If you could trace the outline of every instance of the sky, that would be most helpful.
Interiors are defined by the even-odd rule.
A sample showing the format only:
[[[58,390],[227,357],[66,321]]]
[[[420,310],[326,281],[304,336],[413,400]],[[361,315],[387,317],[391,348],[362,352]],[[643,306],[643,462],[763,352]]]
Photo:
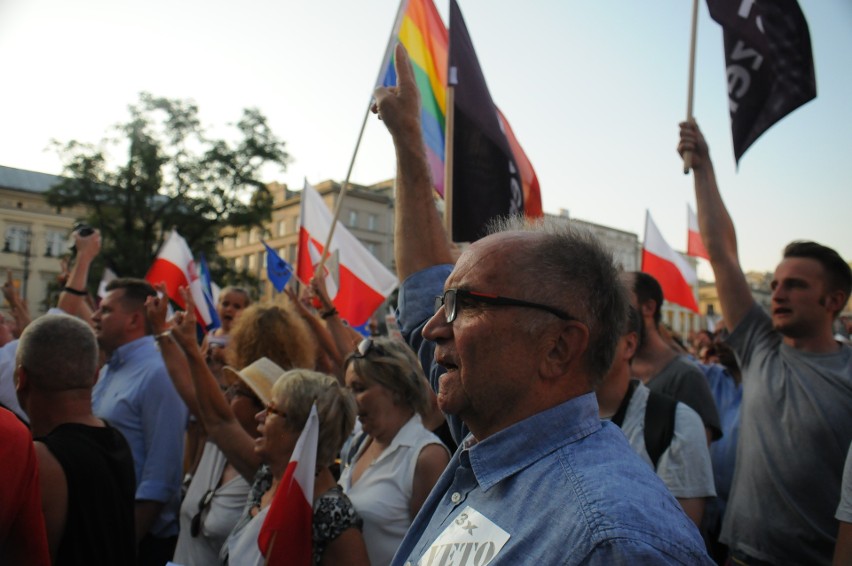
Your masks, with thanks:
[[[95,142],[112,133],[111,127],[127,119],[127,106],[138,101],[139,92],[196,101],[203,125],[213,134],[228,138],[244,107],[258,107],[293,159],[286,169],[265,170],[267,178],[300,189],[304,178],[315,184],[325,179],[344,180],[398,8],[398,0],[179,0],[0,0],[0,61],[4,78],[0,94],[0,165],[61,175],[62,164],[50,140]],[[672,247],[682,251],[686,244],[686,206],[695,204],[691,175],[684,175],[677,151],[678,123],[686,117],[689,33],[692,4],[689,0],[594,0],[458,0],[493,99],[505,114],[538,174],[545,210],[628,231],[643,237],[646,209]],[[700,2],[694,113],[710,145],[721,191],[738,231],[741,263],[746,270],[773,270],[786,243],[794,239],[812,239],[833,247],[848,261],[852,258],[852,13],[850,0],[799,0],[811,30],[818,96],[764,133],[735,166],[730,132],[721,30]],[[370,116],[350,180],[368,185],[395,176],[395,159],[389,136],[380,121]],[[709,268],[701,261],[699,276],[713,278]],[[436,3],[446,22],[447,2]]]

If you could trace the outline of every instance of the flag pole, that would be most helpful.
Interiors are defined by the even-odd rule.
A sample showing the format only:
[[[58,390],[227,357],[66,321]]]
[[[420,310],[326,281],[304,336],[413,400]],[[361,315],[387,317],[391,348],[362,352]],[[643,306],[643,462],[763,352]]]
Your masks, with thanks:
[[[373,104],[374,98],[371,94],[360,129],[347,172],[346,177],[341,186],[328,236],[316,271],[321,271],[327,258],[330,254],[330,247],[339,216],[342,209],[342,205],[349,183],[354,164]],[[385,70],[390,63],[394,45],[394,39],[397,35],[408,0],[401,0],[395,20],[390,35],[375,85],[379,85]]]
[[[444,188],[444,219],[447,236],[450,243],[453,243],[453,171],[454,110],[454,93],[455,77],[448,78],[446,104],[445,127],[445,165]],[[454,74],[455,69],[451,69],[449,73]]]
[[[689,61],[688,95],[687,106],[687,122],[691,122],[693,118],[693,104],[694,94],[696,47],[698,11],[698,0],[693,0]],[[683,173],[687,175],[692,166],[692,152],[686,151],[683,156]]]

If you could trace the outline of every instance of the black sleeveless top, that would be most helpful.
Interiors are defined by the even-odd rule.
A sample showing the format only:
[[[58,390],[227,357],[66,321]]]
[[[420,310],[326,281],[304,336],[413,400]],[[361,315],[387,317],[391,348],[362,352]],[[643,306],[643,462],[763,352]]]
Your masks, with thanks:
[[[54,565],[133,565],[136,560],[135,525],[134,513],[136,484],[133,458],[128,444],[120,432],[109,426],[100,428],[67,422],[57,427],[46,436],[35,439],[44,443],[63,468],[68,486],[68,507],[66,524]]]

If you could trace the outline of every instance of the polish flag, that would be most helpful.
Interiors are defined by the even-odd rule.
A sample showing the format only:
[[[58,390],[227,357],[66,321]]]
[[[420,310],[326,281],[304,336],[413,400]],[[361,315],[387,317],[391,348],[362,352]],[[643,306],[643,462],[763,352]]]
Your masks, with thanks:
[[[258,546],[268,565],[273,566],[280,565],[309,566],[313,565],[312,542],[313,499],[319,427],[316,403],[314,403],[307,421],[298,439],[289,463],[277,488],[258,536]]]
[[[144,279],[152,284],[165,283],[168,297],[177,303],[182,308],[186,307],[177,289],[182,286],[188,287],[195,303],[195,311],[196,319],[205,330],[212,322],[212,317],[204,293],[201,279],[199,278],[192,254],[185,240],[179,235],[177,231],[173,230],[159,251],[157,256]]]
[[[323,267],[327,270],[327,287],[333,303],[342,318],[353,327],[362,326],[398,284],[397,278],[361,244],[359,240],[339,222],[335,229],[330,253]],[[302,192],[297,276],[304,284],[309,284],[325,246],[332,223],[333,215],[315,188],[306,181]]]
[[[699,309],[694,294],[693,287],[697,282],[697,274],[681,255],[674,251],[663,238],[648,212],[646,212],[646,219],[645,234],[643,246],[641,271],[649,274],[656,278],[662,287],[665,300],[679,305],[698,313]]]
[[[687,254],[688,255],[705,259],[709,261],[709,256],[704,245],[700,234],[697,217],[690,205],[687,205],[688,213],[688,229]]]

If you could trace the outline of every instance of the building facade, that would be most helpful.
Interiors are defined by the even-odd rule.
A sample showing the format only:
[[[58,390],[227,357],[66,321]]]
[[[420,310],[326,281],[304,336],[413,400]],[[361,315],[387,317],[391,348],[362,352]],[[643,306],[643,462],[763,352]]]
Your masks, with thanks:
[[[301,200],[301,191],[291,191],[286,184],[270,183],[268,187],[273,197],[273,208],[270,222],[262,229],[226,229],[222,233],[218,252],[230,262],[232,269],[246,271],[260,280],[260,300],[273,301],[277,293],[268,279],[266,268],[266,252],[261,239],[275,250],[280,257],[295,267],[297,262]],[[395,273],[393,250],[393,181],[387,181],[369,186],[350,184],[344,198],[340,216],[340,220],[378,260]],[[334,211],[340,195],[340,184],[327,179],[315,187],[330,210]]]
[[[3,236],[3,246],[0,255],[0,269],[5,282],[6,273],[10,271],[21,296],[25,299],[33,316],[46,312],[49,287],[57,278],[61,271],[60,257],[68,251],[69,236],[75,220],[85,217],[83,208],[58,209],[48,205],[45,198],[47,190],[61,181],[61,177],[42,173],[0,166],[0,232]]]

